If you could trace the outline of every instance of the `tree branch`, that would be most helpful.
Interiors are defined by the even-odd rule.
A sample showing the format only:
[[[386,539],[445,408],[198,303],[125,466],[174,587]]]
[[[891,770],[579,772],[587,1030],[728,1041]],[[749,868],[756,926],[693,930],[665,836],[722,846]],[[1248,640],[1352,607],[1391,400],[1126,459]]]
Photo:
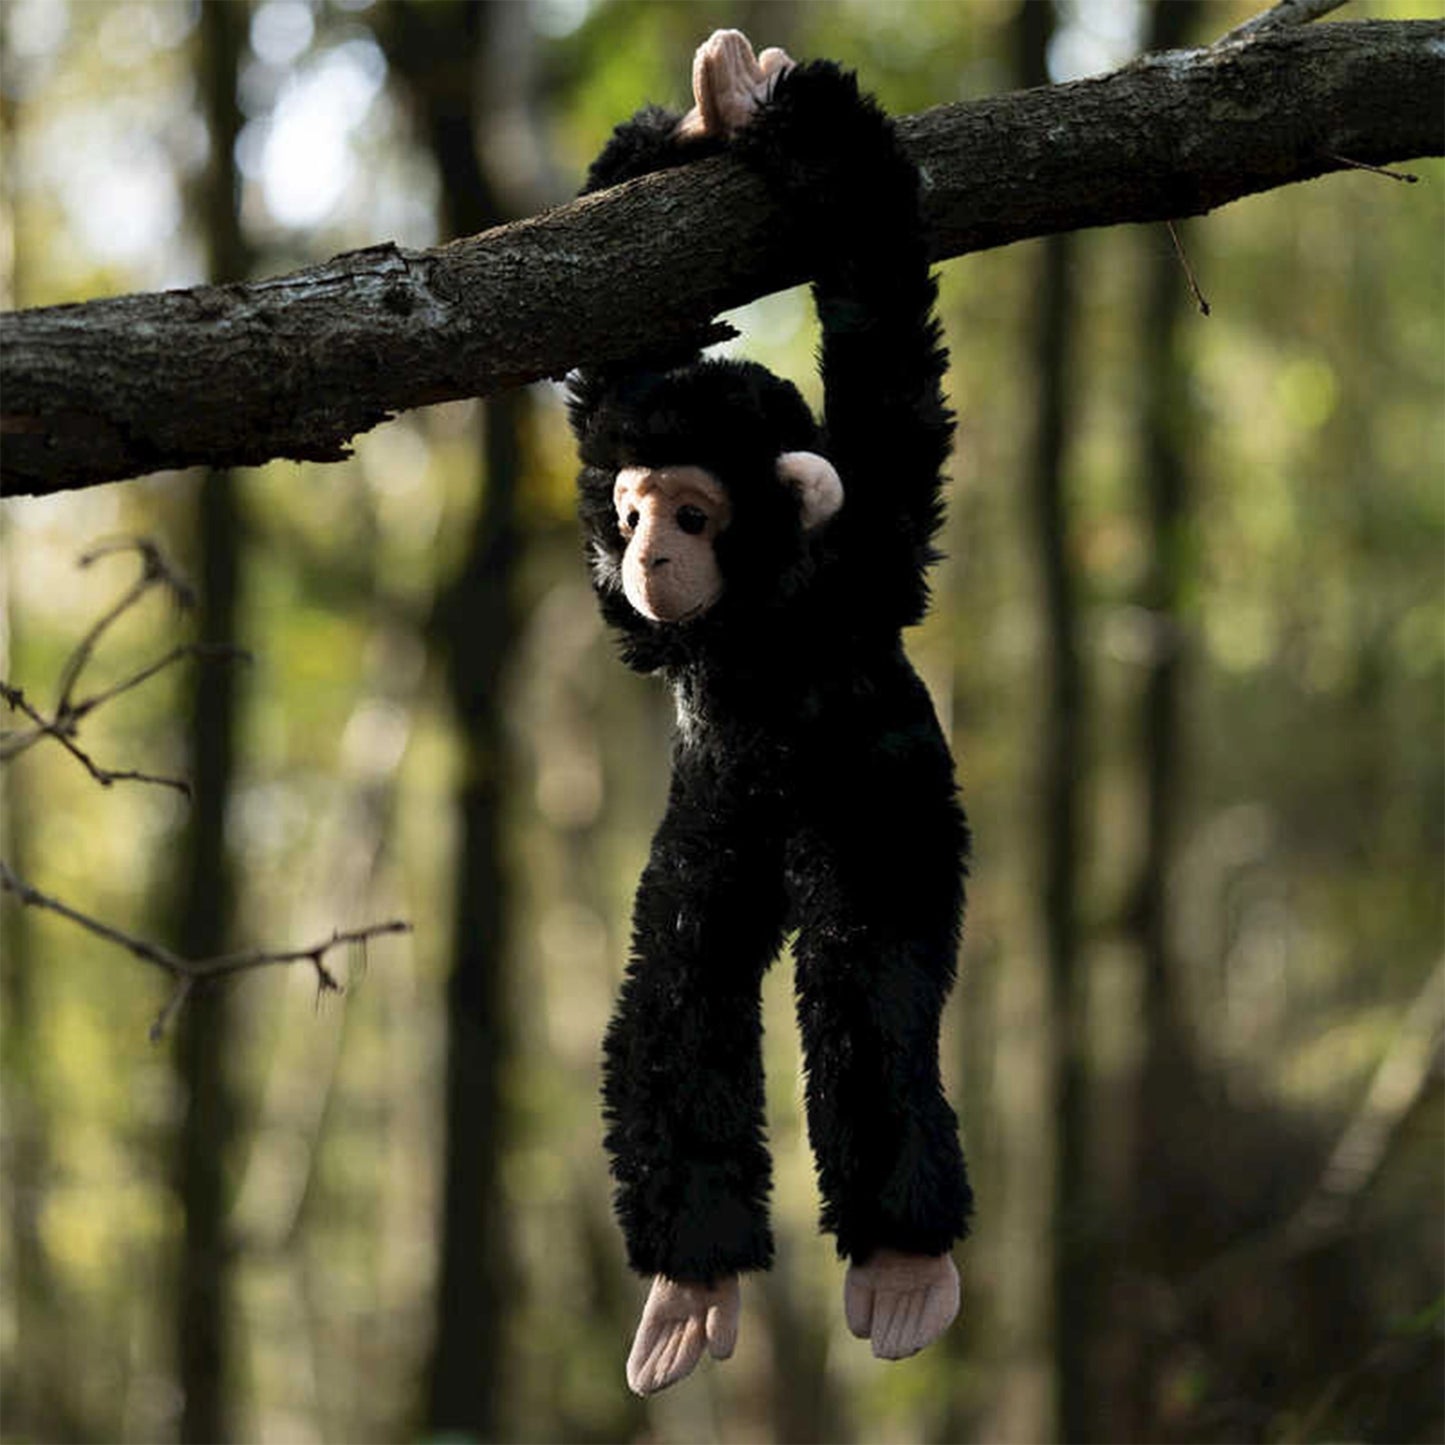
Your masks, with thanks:
[[[564,374],[572,365],[613,361],[680,338],[717,337],[709,322],[717,313],[808,277],[762,184],[727,157],[635,181],[511,226],[426,252],[383,244],[251,286],[208,287],[18,312],[0,316],[0,485],[15,493],[48,493],[173,467],[254,465],[276,458],[340,460],[353,436],[405,409]],[[1344,168],[1445,153],[1445,22],[1423,21],[1270,26],[1203,50],[1153,55],[1109,76],[936,108],[898,123],[923,174],[933,256],[936,260],[1069,229],[1197,215],[1241,197]]]
[[[83,636],[62,667],[54,713],[48,718],[30,702],[21,688],[0,679],[0,700],[32,721],[31,729],[0,732],[0,763],[6,763],[48,736],[64,746],[104,788],[118,781],[135,781],[173,788],[189,798],[192,790],[186,780],[132,770],[111,770],[100,767],[75,740],[80,722],[93,710],[140,685],[178,661],[191,656],[200,660],[250,660],[243,649],[209,644],[181,644],[133,674],[76,702],[72,696],[104,633],[157,586],[167,589],[180,607],[193,605],[192,591],[150,538],[118,538],[98,545],[78,558],[81,568],[118,552],[137,552],[143,561],[141,575]]]
[[[343,987],[324,961],[327,954],[339,946],[365,944],[376,936],[411,932],[411,924],[396,919],[352,930],[334,930],[330,937],[307,948],[280,951],[250,950],[202,960],[188,960],[155,943],[134,936],[83,913],[59,899],[43,894],[0,860],[0,892],[14,894],[23,905],[43,908],[130,952],[136,958],[161,969],[174,979],[174,988],[149,1030],[152,1041],[158,1041],[195,984],[263,967],[309,962],[315,970],[318,992],[341,992]]]
[[[150,538],[121,538],[96,546],[79,558],[81,567],[119,551],[137,552],[142,560],[142,574],[84,635],[63,666],[54,716],[47,717],[31,703],[20,689],[0,679],[0,700],[26,716],[34,726],[25,731],[0,734],[0,765],[10,760],[44,737],[52,737],[70,751],[103,787],[123,779],[173,787],[190,797],[190,785],[184,780],[131,771],[114,771],[101,768],[73,741],[80,721],[93,710],[138,686],[188,655],[206,659],[250,658],[243,650],[226,645],[182,644],[119,681],[75,702],[73,693],[103,634],[153,588],[166,587],[181,605],[191,605],[192,591]],[[278,951],[248,950],[192,961],[83,913],[63,901],[40,892],[0,860],[0,893],[12,893],[24,905],[44,908],[129,951],[135,957],[162,969],[174,979],[174,989],[151,1026],[152,1041],[159,1039],[195,984],[266,966],[309,962],[315,970],[319,992],[340,991],[341,985],[323,962],[328,951],[343,944],[363,945],[374,936],[412,931],[409,923],[393,920],[356,930],[334,931],[330,938],[308,948]]]
[[[156,586],[167,587],[180,607],[189,608],[194,602],[192,590],[170,566],[156,544],[147,537],[113,539],[95,546],[78,559],[78,565],[85,569],[101,558],[120,552],[136,551],[142,559],[142,572],[132,586],[91,628],[74,649],[62,672],[56,707],[56,718],[75,712],[70,699],[82,672],[91,659],[102,635],[149,591]]]
[[[1419,1101],[1438,1065],[1445,1021],[1445,960],[1440,958],[1405,1012],[1359,1106],[1332,1149],[1317,1184],[1294,1213],[1277,1224],[1240,1239],[1175,1288],[1175,1308],[1190,1312],[1229,1289],[1236,1281],[1326,1245],[1348,1229],[1357,1204],[1376,1177],[1403,1123]]]

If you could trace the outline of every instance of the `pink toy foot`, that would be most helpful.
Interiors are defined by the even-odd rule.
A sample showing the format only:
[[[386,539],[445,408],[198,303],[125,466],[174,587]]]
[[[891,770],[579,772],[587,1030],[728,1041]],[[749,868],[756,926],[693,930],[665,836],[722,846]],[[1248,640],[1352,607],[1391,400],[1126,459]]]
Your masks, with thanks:
[[[657,1274],[654,1279],[625,1369],[629,1386],[637,1395],[652,1395],[692,1373],[705,1347],[715,1359],[729,1359],[736,1344],[740,1311],[740,1290],[737,1276],[726,1277],[713,1286],[678,1282]]]
[[[856,1337],[872,1339],[873,1354],[880,1359],[900,1359],[913,1355],[939,1337],[957,1315],[960,1299],[959,1275],[950,1255],[926,1256],[880,1248],[863,1264],[850,1266],[845,1283],[845,1312],[849,1328]]]

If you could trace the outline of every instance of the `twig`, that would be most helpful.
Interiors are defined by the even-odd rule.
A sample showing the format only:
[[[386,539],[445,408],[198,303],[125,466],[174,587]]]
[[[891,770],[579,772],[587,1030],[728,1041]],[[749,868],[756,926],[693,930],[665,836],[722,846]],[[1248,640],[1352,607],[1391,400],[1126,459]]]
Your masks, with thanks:
[[[172,664],[187,657],[209,660],[231,660],[252,661],[252,655],[245,649],[226,644],[198,644],[180,644],[162,657],[128,678],[69,706],[66,712],[67,720],[77,721],[102,704],[148,680]]]
[[[10,735],[0,745],[0,762],[7,762],[44,737],[53,737],[81,763],[101,786],[108,787],[117,781],[138,781],[171,788],[190,798],[190,784],[183,779],[150,774],[136,770],[112,770],[101,768],[72,738],[74,723],[67,718],[47,719],[25,698],[22,689],[0,682],[0,697],[13,708],[23,712],[36,724],[29,732]]]
[[[183,959],[161,946],[134,937],[79,912],[62,901],[41,893],[0,860],[0,891],[14,893],[24,905],[44,908],[70,920],[99,936],[126,949],[139,959],[152,964],[174,975],[184,975],[190,966]]]
[[[153,583],[142,574],[112,608],[99,619],[77,645],[66,662],[61,674],[55,711],[58,716],[69,708],[70,695],[81,673],[93,655],[95,647],[103,633],[149,591]]]
[[[48,718],[17,687],[0,680],[0,699],[33,722],[30,730],[0,735],[0,762],[8,761],[46,737],[52,737],[73,754],[103,787],[122,780],[141,781],[175,788],[190,797],[190,786],[185,781],[131,770],[104,770],[73,740],[80,721],[100,706],[142,684],[185,657],[228,660],[250,654],[229,645],[182,644],[127,677],[76,702],[73,694],[104,633],[152,588],[165,586],[181,607],[193,605],[192,591],[148,538],[125,538],[99,544],[78,559],[82,567],[120,551],[136,551],[142,559],[142,574],[121,597],[87,632],[63,666],[55,715]],[[315,971],[319,996],[343,988],[324,960],[332,949],[349,944],[363,949],[371,937],[410,931],[410,924],[395,920],[352,930],[335,930],[329,938],[308,948],[279,951],[255,949],[198,960],[185,959],[162,946],[134,936],[94,918],[38,890],[0,860],[0,891],[14,894],[23,905],[43,908],[55,913],[167,973],[174,981],[172,992],[152,1023],[149,1037],[158,1041],[197,984],[266,966],[309,962]]]
[[[174,981],[174,989],[150,1028],[152,1041],[159,1040],[195,985],[258,968],[304,962],[312,964],[320,993],[342,991],[342,985],[324,962],[327,953],[344,945],[362,946],[374,937],[411,932],[411,924],[397,919],[349,930],[335,930],[328,939],[306,948],[275,951],[255,949],[198,960],[188,960],[158,944],[134,936],[83,913],[62,901],[41,892],[0,860],[0,892],[13,893],[22,904],[51,911],[167,973]]]
[[[1174,222],[1170,220],[1165,222],[1177,256],[1184,271],[1194,298],[1201,314],[1207,317],[1211,314],[1209,304],[1203,295],[1191,266]]]
[[[54,738],[72,754],[101,786],[108,787],[118,781],[134,781],[172,788],[189,798],[192,790],[185,780],[128,769],[104,769],[74,740],[80,720],[100,706],[146,681],[186,656],[206,660],[250,659],[247,651],[226,645],[184,644],[125,679],[76,702],[72,699],[81,675],[106,631],[153,588],[165,587],[181,607],[193,606],[193,592],[151,539],[125,537],[97,544],[78,559],[79,566],[87,567],[99,559],[122,551],[139,553],[142,563],[142,574],[80,640],[62,668],[55,713],[48,718],[29,702],[21,689],[0,680],[0,698],[12,708],[23,713],[35,724],[30,730],[0,734],[0,763],[9,761],[45,737]]]
[[[1292,1253],[1300,1253],[1341,1227],[1352,1205],[1375,1176],[1386,1155],[1390,1141],[1429,1079],[1445,1025],[1445,960],[1440,959],[1405,1014],[1361,1104],[1332,1151],[1315,1188],[1287,1224],[1284,1235]]]
[[[78,565],[85,569],[101,558],[123,551],[136,551],[142,558],[142,573],[125,595],[93,626],[76,647],[62,672],[56,711],[57,718],[70,710],[70,697],[81,672],[91,659],[98,641],[107,629],[154,587],[161,585],[168,587],[178,604],[185,609],[193,605],[194,595],[191,588],[171,567],[156,544],[149,538],[117,538],[95,546],[78,558]]]
[[[1250,36],[1265,30],[1309,23],[1342,6],[1347,0],[1279,0],[1276,4],[1226,33],[1216,44],[1223,44]]]
[[[37,725],[26,731],[7,731],[0,734],[0,762],[7,761],[27,749],[43,737],[49,735],[52,726],[26,699],[22,690],[0,680],[0,698],[13,710],[21,711]]]
[[[329,938],[309,947],[284,951],[246,950],[187,965],[187,970],[194,978],[208,980],[263,966],[310,961],[317,971],[318,980],[324,991],[341,991],[341,986],[325,967],[323,961],[325,954],[337,947],[348,944],[364,945],[370,938],[387,934],[411,932],[411,925],[407,922],[394,920],[353,930],[334,930]]]
[[[1418,183],[1420,177],[1413,173],[1392,170],[1384,167],[1356,160],[1330,151],[1329,158],[1347,167],[1369,172],[1401,182],[1412,184]]]
[[[177,980],[169,997],[157,1014],[148,1031],[149,1041],[153,1044],[159,1043],[175,1017],[189,996],[194,981],[187,977],[182,977]]]

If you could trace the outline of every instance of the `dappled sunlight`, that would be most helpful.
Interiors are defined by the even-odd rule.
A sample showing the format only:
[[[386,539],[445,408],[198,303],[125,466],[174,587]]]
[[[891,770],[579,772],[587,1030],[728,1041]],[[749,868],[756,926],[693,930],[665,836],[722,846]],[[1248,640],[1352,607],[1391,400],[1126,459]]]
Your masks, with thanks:
[[[268,213],[280,226],[299,229],[314,226],[328,218],[354,184],[357,172],[352,140],[384,83],[386,63],[377,45],[368,39],[356,38],[330,48],[316,60],[287,75],[278,88],[272,107],[264,119],[253,120],[238,141],[238,160],[245,176],[258,182]]]

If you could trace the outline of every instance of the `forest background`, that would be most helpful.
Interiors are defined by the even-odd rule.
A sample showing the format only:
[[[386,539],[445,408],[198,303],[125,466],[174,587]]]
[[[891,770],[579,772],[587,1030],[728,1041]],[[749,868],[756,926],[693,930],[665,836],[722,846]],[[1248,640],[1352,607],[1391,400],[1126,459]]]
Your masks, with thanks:
[[[662,689],[625,673],[595,615],[572,517],[572,450],[556,385],[410,413],[359,438],[350,462],[170,475],[0,505],[5,607],[0,678],[48,698],[79,641],[135,579],[134,555],[77,559],[115,536],[151,536],[197,585],[198,617],[148,595],[111,629],[86,673],[98,688],[199,637],[247,649],[251,661],[181,661],[86,718],[80,741],[105,766],[192,777],[197,797],[132,781],[105,788],[51,740],[3,767],[4,859],[77,909],[191,957],[298,944],[395,916],[415,930],[332,959],[346,992],[321,996],[310,966],[256,972],[192,995],[149,1042],[171,986],[161,973],[50,912],[2,903],[0,1430],[6,1440],[1440,1440],[1442,1433],[1442,850],[1445,167],[1422,161],[1413,187],[1357,171],[1251,198],[1178,230],[1212,314],[1202,316],[1165,227],[1099,230],[972,255],[940,268],[959,432],[935,611],[909,643],[953,740],[976,841],[969,920],[943,1054],[980,1197],[959,1326],[917,1360],[882,1366],[842,1326],[840,1268],[817,1231],[786,958],[765,993],[779,1266],[748,1286],[739,1356],[646,1404],[627,1395],[621,1368],[640,1300],[611,1220],[596,1093],[599,1040],[626,955],[629,901],[662,800],[671,718]],[[683,104],[692,47],[716,25],[854,66],[894,113],[1113,68],[1143,50],[1216,40],[1252,7],[1185,0],[864,0],[173,3],[169,0],[8,0],[0,12],[0,281],[8,307],[271,274],[383,239],[420,247],[567,199],[610,127],[646,99]],[[812,310],[801,288],[743,309],[741,348],[800,380],[814,400]],[[1349,18],[1421,16],[1429,7],[1381,0]]]

